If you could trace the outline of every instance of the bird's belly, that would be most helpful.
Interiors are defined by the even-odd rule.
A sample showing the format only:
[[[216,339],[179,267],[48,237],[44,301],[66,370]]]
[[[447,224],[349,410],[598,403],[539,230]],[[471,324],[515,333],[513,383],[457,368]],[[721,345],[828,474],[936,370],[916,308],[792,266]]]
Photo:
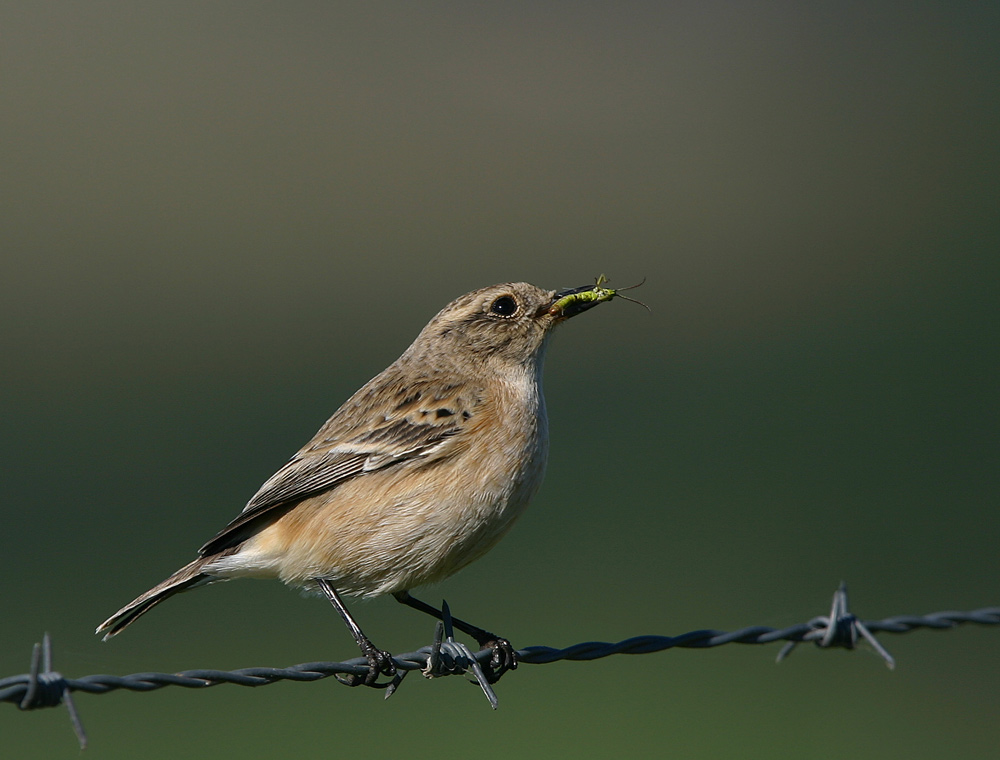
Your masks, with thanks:
[[[527,457],[521,472],[502,471],[505,475],[494,482],[472,473],[457,471],[447,463],[403,473],[388,471],[369,474],[303,502],[248,541],[238,553],[221,561],[212,571],[223,576],[256,575],[276,576],[293,586],[311,587],[315,578],[328,578],[341,593],[370,596],[401,591],[442,580],[487,552],[511,527],[539,485],[544,467],[544,451],[540,457]]]

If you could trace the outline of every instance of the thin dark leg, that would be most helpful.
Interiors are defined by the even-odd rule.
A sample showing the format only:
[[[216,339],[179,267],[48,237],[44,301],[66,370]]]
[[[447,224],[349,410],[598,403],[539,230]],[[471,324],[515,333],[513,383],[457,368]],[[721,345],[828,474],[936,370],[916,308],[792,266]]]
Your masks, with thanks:
[[[368,686],[374,686],[379,675],[396,676],[396,669],[391,654],[374,646],[351,615],[337,592],[326,579],[315,579],[318,585],[341,616],[369,664],[369,672],[362,682],[357,675],[347,675],[342,681],[353,687],[362,683]]]
[[[492,649],[493,654],[487,676],[490,683],[494,683],[508,670],[517,669],[517,657],[516,652],[509,641],[492,633],[452,616],[451,621],[454,627],[472,637],[476,640],[480,647]],[[411,596],[407,590],[393,594],[397,601],[416,610],[432,616],[443,621],[443,615],[442,611],[426,603]]]

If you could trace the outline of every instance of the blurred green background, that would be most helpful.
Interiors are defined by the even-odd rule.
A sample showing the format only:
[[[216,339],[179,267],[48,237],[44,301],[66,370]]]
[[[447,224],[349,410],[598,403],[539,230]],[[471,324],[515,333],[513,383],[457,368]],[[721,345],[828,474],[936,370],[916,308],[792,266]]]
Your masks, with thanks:
[[[91,634],[106,616],[188,560],[351,392],[395,358],[438,309],[461,292],[508,279],[568,288],[606,272],[618,287],[648,278],[636,295],[653,311],[614,301],[563,327],[550,350],[546,380],[552,437],[548,479],[525,518],[491,554],[444,584],[417,594],[528,646],[799,622],[825,612],[838,581],[849,581],[854,611],[865,617],[998,605],[1000,174],[1000,6],[990,3],[267,3],[5,3],[0,10],[0,171],[3,502],[1,676],[26,672],[31,643],[52,632],[56,667],[69,675],[273,665],[356,656],[355,647],[330,607],[266,581],[226,584],[175,598],[108,645]],[[881,638],[900,663],[891,673],[869,652],[800,650],[778,668],[773,647],[686,651],[522,668],[499,683],[499,712],[459,678],[427,682],[413,675],[387,704],[379,693],[323,683],[77,697],[95,757],[513,757],[994,757],[1000,736],[1000,630],[969,629]],[[64,710],[25,714],[0,705],[0,736],[9,757],[75,757],[78,753]],[[379,646],[406,652],[430,641],[432,622],[388,599],[352,607]]]

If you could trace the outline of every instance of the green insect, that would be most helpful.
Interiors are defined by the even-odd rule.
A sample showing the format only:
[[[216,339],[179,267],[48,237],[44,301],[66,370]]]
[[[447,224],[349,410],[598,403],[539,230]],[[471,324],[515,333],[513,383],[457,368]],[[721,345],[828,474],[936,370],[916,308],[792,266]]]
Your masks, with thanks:
[[[612,289],[603,286],[610,281],[602,274],[596,278],[595,286],[578,288],[559,293],[557,299],[549,309],[550,314],[566,318],[574,316],[602,302],[611,300],[616,297],[639,304],[648,310],[648,306],[640,301],[621,295],[622,291],[637,288],[645,282],[645,278],[638,284],[624,288]]]

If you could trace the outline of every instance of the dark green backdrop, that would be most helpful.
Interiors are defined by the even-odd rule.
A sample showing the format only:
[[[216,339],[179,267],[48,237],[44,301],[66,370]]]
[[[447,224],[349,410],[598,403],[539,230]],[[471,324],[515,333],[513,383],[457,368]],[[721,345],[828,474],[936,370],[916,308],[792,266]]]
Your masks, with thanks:
[[[273,665],[355,656],[355,648],[329,606],[265,581],[226,584],[174,599],[108,645],[90,633],[112,611],[186,561],[353,390],[391,361],[444,302],[475,287],[515,278],[549,287],[580,286],[605,271],[617,286],[648,278],[639,296],[653,311],[613,301],[560,330],[546,372],[553,446],[547,482],[526,516],[496,551],[424,596],[529,646],[797,622],[824,612],[839,580],[850,582],[855,612],[870,617],[1000,604],[997,546],[1000,195],[998,7],[992,4],[776,3],[123,3],[5,4],[0,11],[0,174],[3,499],[0,676],[26,671],[31,643],[50,630],[58,667],[70,675]],[[1000,630],[968,629],[882,638],[900,662],[891,673],[870,653],[800,651],[778,668],[773,647],[678,652],[524,668],[501,681],[499,713],[463,681],[408,679],[396,697],[324,683],[78,697],[95,758],[335,756],[370,757],[991,757],[1000,739]],[[0,704],[2,751],[12,757],[77,757],[64,711],[26,714]],[[353,607],[379,645],[405,652],[430,641],[430,621],[386,599]]]

